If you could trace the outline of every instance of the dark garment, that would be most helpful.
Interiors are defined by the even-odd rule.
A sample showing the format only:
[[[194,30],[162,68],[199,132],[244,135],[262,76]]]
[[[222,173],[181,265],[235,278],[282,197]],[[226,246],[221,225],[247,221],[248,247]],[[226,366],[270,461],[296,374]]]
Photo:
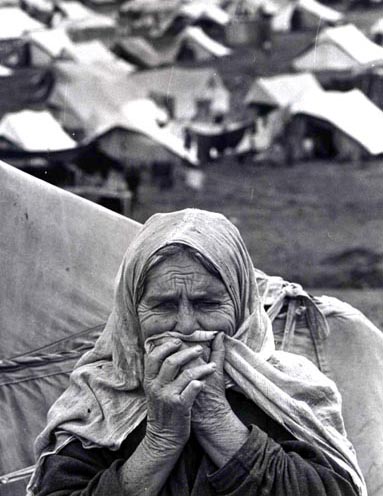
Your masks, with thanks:
[[[226,465],[218,469],[204,453],[193,434],[189,440],[182,454],[161,491],[160,496],[207,496],[218,495],[247,496],[266,495],[277,496],[356,496],[356,492],[353,488],[347,473],[310,444],[294,440],[286,430],[271,419],[249,400],[234,391],[229,391],[228,396],[231,406],[243,423],[252,427],[248,440]],[[70,443],[57,454],[49,456],[45,463],[39,496],[115,496],[124,495],[120,478],[120,471],[123,464],[131,455],[145,434],[144,421],[124,442],[119,450],[114,452],[104,448],[84,449],[77,440]]]

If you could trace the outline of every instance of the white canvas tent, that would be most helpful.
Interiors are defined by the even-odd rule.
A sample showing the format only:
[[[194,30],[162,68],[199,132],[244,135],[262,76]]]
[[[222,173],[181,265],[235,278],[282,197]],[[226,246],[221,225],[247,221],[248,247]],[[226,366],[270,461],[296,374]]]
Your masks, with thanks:
[[[195,0],[195,1],[183,4],[179,9],[177,13],[187,17],[195,21],[201,19],[201,18],[210,20],[224,27],[230,21],[230,17],[227,12],[217,5],[199,0]]]
[[[181,40],[187,41],[189,46],[195,47],[196,56],[197,60],[207,60],[212,57],[221,57],[229,55],[231,52],[231,50],[222,44],[214,40],[206,34],[204,32],[200,27],[192,26],[188,26],[183,32],[181,36]]]
[[[291,105],[290,110],[292,114],[302,114],[314,117],[325,121],[333,125],[358,143],[372,155],[378,155],[383,153],[383,142],[382,138],[383,120],[383,112],[364,95],[360,90],[355,89],[348,92],[324,91],[319,91],[311,93],[307,93],[300,99]]]
[[[72,0],[69,1],[61,2],[59,7],[63,14],[55,17],[54,25],[64,29],[69,33],[72,39],[76,41],[101,38],[109,39],[114,35],[116,27],[116,23],[115,19],[109,16],[98,13],[86,7],[79,2]]]
[[[224,114],[228,112],[230,105],[230,94],[218,72],[211,68],[192,68],[173,67],[169,68],[156,69],[149,71],[139,71],[131,75],[130,80],[143,90],[147,96],[153,95],[158,97],[171,105],[172,109],[173,117],[178,120],[189,120],[194,118],[198,110],[198,102],[204,100],[209,101],[211,110],[216,111],[218,110]]]
[[[164,111],[159,109],[155,103],[147,98],[147,91],[134,81],[133,77],[128,77],[125,71],[113,70],[106,72],[104,66],[88,65],[82,65],[72,62],[60,63],[56,68],[57,76],[57,82],[51,97],[51,103],[61,110],[60,114],[66,128],[81,129],[85,134],[85,139],[91,141],[115,129],[121,129],[141,134],[157,145],[164,148],[177,157],[195,163],[197,159],[184,147],[182,139],[174,135],[170,129],[163,125],[165,120]],[[123,153],[128,160],[128,150],[120,144],[115,152],[114,157]],[[131,149],[132,154],[141,152]],[[98,105],[93,105],[96,100]]]
[[[302,54],[294,59],[292,65],[295,70],[302,71],[339,71],[350,70],[365,65],[371,65],[383,61],[383,48],[370,40],[354,25],[348,23],[348,25],[324,29],[316,39],[314,44]]]
[[[5,66],[1,65],[0,66],[0,77],[8,76],[12,74],[13,72],[13,70]]]
[[[102,64],[105,68],[105,72],[110,71],[114,68],[118,71],[124,72],[128,74],[135,71],[135,66],[115,56],[104,44],[97,40],[93,40],[84,42],[72,44],[70,51],[71,59],[82,64],[96,64],[99,68]]]
[[[0,40],[15,39],[19,39],[26,33],[36,30],[44,29],[43,25],[28,15],[18,7],[2,7],[0,13]]]
[[[133,160],[136,155],[138,160],[141,154],[148,161],[153,162],[160,159],[161,152],[158,148],[158,146],[162,147],[181,159],[193,164],[197,164],[197,159],[196,154],[185,148],[183,141],[180,137],[173,133],[172,128],[162,124],[167,118],[167,114],[163,111],[152,101],[148,99],[137,99],[122,105],[119,114],[114,116],[110,121],[105,120],[95,129],[95,133],[93,137],[105,135],[114,129],[118,129],[130,131],[144,136],[157,145],[157,148],[143,145],[146,149],[140,147],[136,151],[134,146],[127,147],[123,133],[114,134],[117,141],[112,139],[103,149],[112,153],[114,157],[124,160]],[[170,156],[165,153],[164,156]]]
[[[32,65],[37,66],[49,66],[53,60],[60,59],[67,59],[70,57],[70,53],[73,49],[73,43],[64,29],[57,28],[55,29],[48,29],[36,31],[29,33],[26,39],[29,41],[31,61]]]
[[[0,120],[0,135],[24,150],[29,151],[38,151],[43,152],[52,151],[67,150],[75,147],[76,143],[62,128],[58,121],[47,111],[41,111],[23,110],[23,111],[7,114]]]
[[[344,15],[336,10],[315,0],[299,0],[287,3],[283,1],[280,7],[275,6],[275,13],[272,19],[272,27],[274,31],[290,31],[292,28],[292,20],[294,12],[298,11],[302,17],[302,28],[317,28],[322,27],[325,25],[335,25],[342,21]],[[277,5],[278,5],[278,2],[273,2]]]
[[[269,77],[259,77],[254,82],[246,96],[245,101],[246,105],[256,104],[261,104],[281,108],[287,107],[295,101],[299,99],[307,92],[322,89],[319,83],[313,74],[309,73],[301,73],[299,74],[285,74]]]

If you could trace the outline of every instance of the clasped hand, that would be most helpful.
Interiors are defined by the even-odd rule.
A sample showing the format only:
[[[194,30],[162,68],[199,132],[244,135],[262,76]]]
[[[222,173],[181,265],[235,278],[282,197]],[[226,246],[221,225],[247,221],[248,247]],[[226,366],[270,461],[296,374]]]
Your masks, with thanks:
[[[223,365],[225,352],[223,341],[224,335],[220,332],[213,341],[209,364],[202,359],[203,348],[199,345],[188,347],[179,340],[174,339],[168,340],[154,348],[146,357],[144,387],[147,400],[147,436],[154,447],[159,450],[173,450],[182,449],[189,438],[192,427],[197,436],[207,434],[218,427],[223,428],[224,420],[232,414],[231,408],[226,399],[224,382]]]

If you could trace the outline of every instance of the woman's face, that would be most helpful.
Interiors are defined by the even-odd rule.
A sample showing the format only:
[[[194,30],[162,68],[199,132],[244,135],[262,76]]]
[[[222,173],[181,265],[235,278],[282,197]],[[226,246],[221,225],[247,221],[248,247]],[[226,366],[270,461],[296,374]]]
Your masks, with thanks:
[[[138,313],[142,336],[144,340],[151,336],[169,331],[175,331],[185,334],[192,334],[195,330],[216,331],[222,331],[232,336],[235,331],[235,318],[234,305],[221,279],[211,273],[197,261],[192,258],[186,253],[180,252],[179,254],[173,255],[152,268],[146,278],[143,295],[138,306]]]

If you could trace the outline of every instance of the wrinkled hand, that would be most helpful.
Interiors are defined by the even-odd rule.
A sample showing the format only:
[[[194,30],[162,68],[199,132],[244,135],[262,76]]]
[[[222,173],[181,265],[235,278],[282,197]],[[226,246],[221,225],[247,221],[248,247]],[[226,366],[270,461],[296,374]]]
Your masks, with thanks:
[[[203,379],[212,374],[215,369],[215,364],[203,362],[191,367],[187,366],[202,354],[202,346],[181,349],[181,340],[170,340],[155,347],[146,357],[145,366],[144,389],[147,401],[147,422],[146,437],[154,450],[164,451],[182,449],[190,436],[191,422],[191,410],[197,396],[201,391],[204,383]]]
[[[225,335],[221,333],[216,336],[213,342],[210,358],[210,363],[214,362],[216,366],[215,372],[206,378],[204,388],[195,399],[192,409],[192,427],[197,439],[205,451],[211,459],[218,467],[222,467],[244,443],[248,437],[249,432],[247,428],[240,420],[233,411],[226,398],[225,392],[224,373],[223,369],[225,354],[225,349],[223,341]],[[199,362],[200,358],[194,362],[195,363]]]
[[[193,428],[198,430],[199,427],[219,424],[225,418],[232,413],[231,407],[226,398],[225,393],[224,372],[223,368],[225,356],[224,337],[224,333],[218,333],[213,342],[212,346],[209,363],[216,363],[216,370],[210,376],[206,378],[204,387],[194,402],[192,410],[192,422]],[[193,363],[199,363],[199,360]]]

